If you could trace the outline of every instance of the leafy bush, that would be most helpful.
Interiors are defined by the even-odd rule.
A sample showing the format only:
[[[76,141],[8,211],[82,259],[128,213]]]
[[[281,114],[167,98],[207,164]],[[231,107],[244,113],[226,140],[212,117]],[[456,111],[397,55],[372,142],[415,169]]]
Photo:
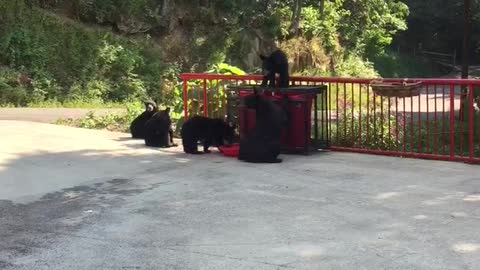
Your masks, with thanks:
[[[27,99],[27,90],[25,86],[20,82],[21,74],[10,69],[0,69],[0,106],[20,106],[25,104]]]
[[[345,59],[338,64],[335,71],[337,76],[342,77],[346,77],[369,78],[375,78],[379,77],[378,73],[374,70],[373,63],[363,60],[359,57],[355,55],[348,55]]]
[[[468,112],[465,112],[464,120],[460,120],[456,115],[454,121],[455,125],[451,127],[450,120],[450,116],[440,119],[427,121],[425,119],[419,123],[416,117],[406,119],[407,123],[406,128],[406,150],[412,152],[432,154],[453,155],[468,157],[470,155],[469,150],[469,140],[470,136]],[[480,157],[480,112],[474,112],[473,117],[473,127],[472,131],[473,143],[473,153],[475,157]],[[451,132],[454,134],[451,139]]]
[[[310,67],[305,69],[297,74],[303,76],[322,76],[327,77],[331,76],[342,77],[367,78],[378,78],[379,75],[373,66],[373,63],[362,59],[355,55],[349,55],[345,57],[333,57],[330,59],[323,58],[324,60],[321,64],[317,65],[319,67]],[[326,65],[331,65],[330,61],[338,61],[333,65],[333,69],[332,69]],[[317,60],[319,55],[317,54]]]
[[[387,102],[378,98],[374,101],[372,97],[368,106],[364,105],[360,108],[353,109],[352,103],[348,102],[338,110],[338,118],[332,120],[331,131],[331,139],[333,144],[337,146],[367,149],[382,150],[390,150],[392,151],[399,150],[406,135],[402,127],[405,118],[402,114],[395,115],[395,112],[391,111],[389,113]]]
[[[146,38],[129,39],[115,35],[107,31],[92,29],[37,8],[27,8],[21,0],[15,5],[0,5],[0,13],[9,13],[14,15],[3,18],[2,27],[0,34],[0,63],[8,66],[13,70],[25,70],[25,74],[31,79],[31,85],[19,91],[19,98],[11,97],[11,103],[22,105],[29,103],[39,103],[52,100],[62,102],[73,100],[111,101],[122,102],[133,99],[143,99],[149,96],[161,102],[166,98],[161,92],[160,82],[166,68],[159,51],[154,42]]]
[[[353,112],[349,110],[344,110],[339,112],[338,124],[333,124],[331,132],[333,142],[336,146],[362,148],[371,149],[388,150],[397,149],[402,143],[404,134],[402,129],[396,129],[397,121],[394,114],[383,113],[383,115],[378,111],[374,114],[373,108],[368,108],[370,109]]]

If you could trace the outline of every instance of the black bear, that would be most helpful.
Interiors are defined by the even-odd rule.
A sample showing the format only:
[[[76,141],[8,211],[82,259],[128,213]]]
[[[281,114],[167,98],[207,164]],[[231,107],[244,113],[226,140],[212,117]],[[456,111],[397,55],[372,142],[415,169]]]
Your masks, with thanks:
[[[170,108],[166,108],[165,110],[156,112],[145,124],[145,145],[152,147],[159,147],[166,148],[174,146],[178,146],[173,142],[173,135],[172,122],[169,114],[170,112]]]
[[[276,74],[279,74],[279,87],[283,88],[287,88],[289,85],[289,74],[288,61],[287,57],[285,53],[279,49],[277,49],[269,56],[260,55],[262,62],[262,67],[263,77],[262,86],[266,86],[275,87],[275,78]]]
[[[201,154],[203,153],[198,151],[198,141],[203,141],[203,149],[204,153],[209,153],[208,148],[213,145],[218,146],[224,145],[225,143],[231,144],[235,135],[235,127],[232,122],[200,116],[194,116],[186,121],[182,126],[181,135],[183,144],[184,152],[191,154]]]
[[[249,132],[246,137],[241,139],[238,159],[248,162],[255,163],[279,163],[283,161],[277,157],[279,156],[281,149],[281,136],[288,123],[286,111],[280,106],[276,104],[271,100],[262,95],[256,93],[245,97],[244,102],[245,108],[256,109],[256,124],[254,129]]]
[[[134,119],[131,124],[130,127],[130,131],[132,135],[132,138],[137,139],[145,139],[145,125],[148,120],[158,111],[158,108],[155,102],[151,101],[144,102],[145,106],[145,111]]]

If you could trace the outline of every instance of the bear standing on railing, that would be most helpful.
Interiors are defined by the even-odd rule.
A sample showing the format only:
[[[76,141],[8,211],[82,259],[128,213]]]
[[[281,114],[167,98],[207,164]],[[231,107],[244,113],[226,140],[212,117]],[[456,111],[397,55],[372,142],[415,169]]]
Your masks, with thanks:
[[[286,54],[282,50],[278,49],[273,52],[268,57],[261,54],[259,55],[262,61],[262,72],[264,77],[263,79],[262,86],[276,87],[275,78],[276,74],[279,74],[279,83],[278,87],[283,88],[287,88],[289,85],[289,73],[288,60]]]

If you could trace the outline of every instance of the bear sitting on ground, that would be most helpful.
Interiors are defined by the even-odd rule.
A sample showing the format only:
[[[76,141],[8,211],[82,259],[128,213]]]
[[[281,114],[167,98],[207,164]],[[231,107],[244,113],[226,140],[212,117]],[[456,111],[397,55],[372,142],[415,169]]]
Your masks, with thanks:
[[[232,144],[235,133],[235,127],[232,122],[228,121],[227,122],[221,119],[216,119],[199,116],[194,116],[186,121],[182,126],[181,135],[183,144],[184,152],[191,154],[201,154],[203,153],[198,151],[198,141],[203,141],[203,147],[204,153],[210,153],[208,148],[213,145],[217,147],[226,144]]]
[[[285,53],[279,49],[277,49],[269,56],[260,55],[262,62],[262,71],[264,76],[263,79],[262,86],[266,86],[275,87],[276,83],[275,82],[275,78],[276,74],[279,74],[279,88],[287,88],[289,85],[289,74],[288,61],[287,57]]]
[[[145,145],[152,147],[160,147],[165,148],[177,146],[173,141],[173,135],[172,122],[169,114],[170,112],[170,108],[166,108],[165,110],[156,112],[145,124]]]
[[[254,129],[249,132],[246,137],[241,139],[238,159],[248,162],[255,163],[279,163],[283,161],[277,158],[281,150],[281,138],[282,132],[287,126],[288,122],[285,110],[271,100],[262,95],[255,93],[244,98],[244,104],[247,108],[256,110],[256,124]]]
[[[145,139],[145,125],[148,120],[158,111],[158,108],[155,102],[151,101],[144,102],[145,106],[145,111],[134,119],[131,124],[130,127],[130,131],[132,135],[132,138],[137,139]]]

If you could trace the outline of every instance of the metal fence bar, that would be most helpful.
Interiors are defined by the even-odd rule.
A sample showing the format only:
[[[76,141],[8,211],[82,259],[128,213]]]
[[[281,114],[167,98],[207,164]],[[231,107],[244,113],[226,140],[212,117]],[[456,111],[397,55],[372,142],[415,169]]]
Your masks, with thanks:
[[[474,156],[474,105],[473,107],[474,97],[473,88],[470,84],[468,87],[468,109],[469,107],[468,114],[468,135],[469,141],[468,145],[469,151],[469,156],[472,160]]]
[[[183,80],[183,93],[184,111],[184,115],[185,119],[188,119],[188,107],[189,102],[188,93],[188,82],[187,80]]]

